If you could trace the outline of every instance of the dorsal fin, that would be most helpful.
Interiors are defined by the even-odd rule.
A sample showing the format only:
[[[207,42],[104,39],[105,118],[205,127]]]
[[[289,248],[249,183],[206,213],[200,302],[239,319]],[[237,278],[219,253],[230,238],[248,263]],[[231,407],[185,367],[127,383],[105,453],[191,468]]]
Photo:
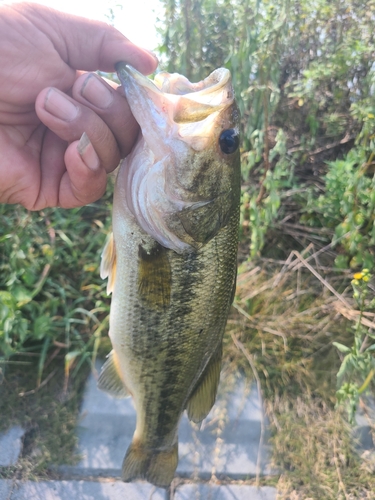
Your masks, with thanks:
[[[108,237],[104,248],[101,256],[100,275],[102,279],[108,278],[107,289],[107,293],[109,294],[113,291],[115,279],[116,271],[116,252],[114,240],[113,233],[110,233]]]

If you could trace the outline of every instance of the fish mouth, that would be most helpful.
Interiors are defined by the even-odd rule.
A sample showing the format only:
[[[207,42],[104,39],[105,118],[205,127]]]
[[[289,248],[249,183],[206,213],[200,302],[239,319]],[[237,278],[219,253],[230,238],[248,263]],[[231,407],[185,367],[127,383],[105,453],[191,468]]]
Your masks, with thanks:
[[[116,70],[122,84],[126,86],[133,80],[140,86],[152,92],[180,96],[184,96],[193,102],[200,103],[212,109],[216,107],[221,107],[226,104],[231,104],[234,98],[233,91],[228,93],[226,88],[231,78],[229,70],[223,68],[219,68],[214,71],[205,79],[197,83],[192,83],[185,76],[175,73],[171,74],[165,72],[161,72],[156,75],[153,81],[139,72],[131,66],[123,62],[116,63]]]
[[[146,77],[130,66],[121,62],[116,65],[116,69],[132,112],[140,126],[146,141],[155,154],[159,157],[161,137],[165,140],[169,138],[181,141],[196,151],[201,151],[209,145],[212,139],[212,132],[222,111],[232,105],[234,100],[234,95],[231,84],[231,78],[229,70],[222,68],[217,69],[201,82],[192,83],[185,77],[178,74],[158,73],[153,81]],[[177,149],[181,150],[181,144]]]

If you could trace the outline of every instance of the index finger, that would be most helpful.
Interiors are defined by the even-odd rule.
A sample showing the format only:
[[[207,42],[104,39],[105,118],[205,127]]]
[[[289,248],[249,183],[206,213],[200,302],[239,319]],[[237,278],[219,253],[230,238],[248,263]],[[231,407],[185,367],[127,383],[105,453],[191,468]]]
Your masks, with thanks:
[[[52,41],[62,60],[70,67],[76,70],[114,72],[116,62],[125,61],[144,74],[150,74],[156,69],[158,62],[156,57],[150,52],[134,44],[113,27],[103,22],[91,20],[65,13],[41,5],[21,3],[23,4],[13,4],[12,8],[17,10],[31,22]]]

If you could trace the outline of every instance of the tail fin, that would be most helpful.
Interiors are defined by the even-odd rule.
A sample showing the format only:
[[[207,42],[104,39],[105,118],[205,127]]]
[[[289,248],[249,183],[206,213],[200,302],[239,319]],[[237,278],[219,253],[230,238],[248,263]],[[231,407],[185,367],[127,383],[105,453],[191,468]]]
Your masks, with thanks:
[[[156,486],[166,488],[168,487],[173,479],[178,462],[178,442],[170,448],[165,450],[151,449],[146,448],[133,442],[129,447],[125,456],[122,467],[122,477],[125,482],[129,482],[136,478],[145,479]]]

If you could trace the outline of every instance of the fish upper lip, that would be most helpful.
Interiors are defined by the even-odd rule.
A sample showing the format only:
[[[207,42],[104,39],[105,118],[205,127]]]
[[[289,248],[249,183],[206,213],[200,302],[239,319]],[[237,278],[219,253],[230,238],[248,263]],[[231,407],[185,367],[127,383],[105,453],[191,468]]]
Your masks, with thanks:
[[[191,92],[181,93],[166,92],[161,90],[152,80],[141,73],[130,65],[129,65],[124,62],[119,62],[115,64],[115,68],[118,74],[123,76],[123,78],[133,78],[140,86],[162,95],[168,95],[171,100],[175,95],[177,99],[183,98],[191,100],[218,109],[232,103],[234,99],[233,93],[227,96],[227,102],[220,105],[207,102],[207,96],[216,93],[222,88],[226,86],[231,77],[229,71],[225,68],[219,68],[214,71],[205,79],[197,83],[191,83]],[[210,79],[214,80],[212,84],[203,85],[201,89],[199,86],[205,82],[209,83]],[[215,84],[213,75],[214,75],[220,75]]]
[[[201,151],[209,145],[208,137],[223,111],[233,104],[234,98],[229,69],[221,68],[215,70],[205,79],[197,83],[192,83],[187,79],[178,74],[160,73],[160,78],[156,81],[151,80],[123,61],[115,65],[130,107],[136,120],[144,130],[143,134],[150,148],[159,156],[167,153],[160,140],[150,140],[152,134],[156,135],[158,130],[167,141],[178,139],[186,145],[196,151]],[[152,129],[154,131],[147,135],[146,128]]]

